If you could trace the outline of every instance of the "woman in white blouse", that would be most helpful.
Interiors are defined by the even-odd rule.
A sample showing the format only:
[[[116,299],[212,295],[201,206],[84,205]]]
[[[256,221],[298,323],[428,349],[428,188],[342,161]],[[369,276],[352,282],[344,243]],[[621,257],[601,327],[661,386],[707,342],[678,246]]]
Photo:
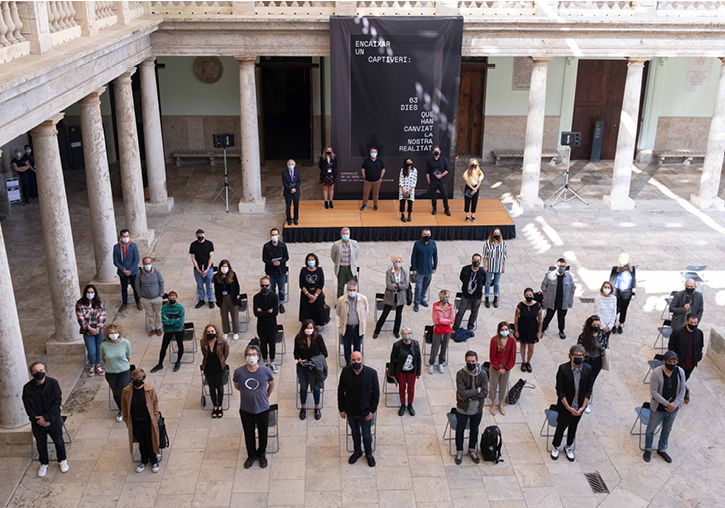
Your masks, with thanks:
[[[601,329],[607,341],[614,327],[617,313],[617,300],[614,294],[613,286],[609,281],[605,281],[600,288],[600,294],[595,297],[595,301],[598,315],[601,321]]]
[[[412,209],[415,196],[415,189],[417,182],[417,169],[413,165],[412,159],[406,158],[400,171],[399,180],[399,193],[401,220],[403,222],[410,222]],[[406,220],[404,213],[406,200],[408,214]]]

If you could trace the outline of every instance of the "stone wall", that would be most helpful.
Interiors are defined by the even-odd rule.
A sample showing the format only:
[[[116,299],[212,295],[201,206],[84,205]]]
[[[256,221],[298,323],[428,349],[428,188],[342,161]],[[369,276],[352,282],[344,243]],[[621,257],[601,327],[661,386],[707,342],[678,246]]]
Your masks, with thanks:
[[[526,116],[490,116],[486,115],[484,125],[483,148],[482,163],[493,163],[492,150],[504,149],[523,150],[525,146]],[[544,122],[544,128],[543,149],[556,149],[558,145],[558,136],[560,120],[560,116],[546,116]]]
[[[706,148],[710,125],[711,121],[711,117],[668,117],[662,116],[658,118],[654,147],[654,150],[681,150],[686,149],[705,152]]]
[[[718,368],[725,376],[725,339],[722,334],[717,328],[713,327],[710,332],[710,337],[709,344],[706,355]]]

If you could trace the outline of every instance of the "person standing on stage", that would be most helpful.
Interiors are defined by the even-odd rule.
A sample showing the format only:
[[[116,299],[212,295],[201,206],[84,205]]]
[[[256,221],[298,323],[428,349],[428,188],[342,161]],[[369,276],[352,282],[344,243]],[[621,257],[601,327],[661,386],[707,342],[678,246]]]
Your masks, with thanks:
[[[464,192],[464,210],[466,214],[466,221],[471,221],[476,222],[475,214],[479,195],[478,191],[484,179],[484,175],[479,166],[477,159],[473,158],[469,162],[468,169],[462,174],[466,184]]]
[[[285,280],[288,269],[285,263],[289,260],[289,256],[286,244],[279,239],[279,230],[273,227],[270,231],[270,241],[263,245],[262,259],[265,265],[265,274],[269,276],[272,292],[277,292],[279,302],[279,313],[283,314],[285,310],[284,306],[281,302],[285,301]]]
[[[416,281],[414,301],[414,311],[419,312],[419,304],[428,307],[426,299],[426,293],[430,284],[432,276],[436,271],[438,260],[437,247],[435,242],[431,238],[431,231],[428,227],[422,230],[422,238],[415,242],[411,257],[411,282]]]
[[[441,155],[440,147],[437,145],[433,147],[433,156],[426,161],[426,176],[429,186],[432,208],[432,215],[436,215],[437,211],[437,198],[436,193],[440,190],[446,216],[451,216],[449,208],[447,192],[445,182],[445,178],[449,173],[448,159]]]
[[[320,171],[319,183],[323,185],[323,196],[325,203],[325,209],[332,209],[333,208],[334,187],[336,183],[337,175],[338,161],[335,154],[330,146],[327,146],[323,152],[318,164]]]
[[[291,159],[287,161],[287,167],[282,173],[283,193],[286,205],[286,215],[287,225],[291,225],[293,220],[295,225],[298,225],[299,215],[299,205],[301,182],[301,175],[300,170],[295,168],[296,162]],[[291,207],[294,202],[294,217],[292,216]]]
[[[341,229],[341,239],[333,243],[331,250],[331,259],[333,263],[338,282],[337,287],[337,298],[341,297],[344,292],[346,284],[352,280],[356,282],[357,264],[359,249],[357,241],[350,239],[350,229],[346,227]]]
[[[364,180],[363,201],[361,211],[366,210],[370,192],[372,189],[374,205],[374,210],[378,211],[378,200],[381,183],[385,173],[385,167],[383,161],[377,157],[378,153],[377,148],[371,146],[370,153],[370,157],[365,159],[362,165],[361,172]]]
[[[399,195],[401,219],[402,223],[407,221],[404,215],[405,205],[407,200],[407,209],[408,211],[407,222],[411,222],[411,216],[413,204],[415,197],[415,190],[418,175],[417,170],[413,165],[412,159],[406,158],[400,171],[399,180]]]

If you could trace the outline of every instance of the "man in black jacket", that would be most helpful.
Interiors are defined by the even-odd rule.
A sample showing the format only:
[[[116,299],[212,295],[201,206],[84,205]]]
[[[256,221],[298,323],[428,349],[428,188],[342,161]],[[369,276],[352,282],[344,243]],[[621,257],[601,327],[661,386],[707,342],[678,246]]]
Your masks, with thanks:
[[[372,453],[372,435],[371,431],[374,415],[378,407],[380,393],[377,372],[372,368],[363,365],[363,358],[361,352],[356,351],[351,354],[351,364],[342,370],[338,388],[338,409],[342,419],[348,419],[354,444],[354,453],[349,457],[348,464],[354,464],[363,454],[361,444],[361,432],[368,464],[371,468],[375,466],[375,460]]]
[[[264,244],[262,252],[262,259],[265,265],[265,274],[269,276],[271,285],[271,291],[278,293],[279,305],[279,312],[283,314],[285,310],[282,303],[285,299],[285,281],[287,273],[287,268],[286,263],[289,259],[288,250],[285,243],[279,240],[279,230],[273,227],[270,231],[270,242]]]
[[[567,442],[565,450],[568,461],[575,461],[574,453],[571,447],[575,440],[577,428],[582,415],[592,395],[593,381],[593,374],[591,366],[583,362],[585,354],[583,346],[577,344],[571,347],[569,353],[570,361],[559,366],[556,377],[557,407],[558,415],[557,426],[553,440],[553,448],[550,456],[555,460],[559,457],[560,447],[564,432],[568,429]]]
[[[388,375],[395,378],[398,381],[400,405],[398,415],[403,417],[406,407],[406,390],[407,392],[407,407],[411,416],[415,416],[415,411],[412,405],[414,397],[416,380],[420,378],[421,374],[422,364],[420,347],[418,341],[412,339],[412,330],[408,327],[402,328],[402,336],[401,340],[395,342],[392,347],[389,366]]]
[[[685,284],[685,289],[681,291],[676,292],[670,304],[669,310],[672,314],[671,325],[672,330],[674,331],[685,326],[685,319],[688,314],[695,314],[699,322],[702,318],[704,310],[704,303],[702,293],[696,291],[697,285],[693,279],[688,279]]]
[[[437,211],[437,197],[436,192],[440,190],[443,201],[445,214],[451,216],[449,208],[447,192],[445,182],[445,178],[449,172],[448,160],[441,155],[440,146],[433,146],[433,156],[426,161],[426,178],[429,186],[432,208],[432,215],[436,215]]]
[[[262,357],[265,366],[269,367],[276,374],[278,369],[275,363],[275,354],[277,330],[277,318],[279,305],[277,295],[270,288],[270,278],[266,276],[260,279],[260,292],[253,297],[253,312],[257,320],[257,333],[260,340]]]
[[[668,351],[674,351],[678,356],[678,361],[680,366],[684,371],[686,380],[688,380],[695,367],[697,366],[703,355],[704,339],[703,333],[698,327],[699,320],[697,314],[691,313],[687,315],[686,325],[678,329],[672,331],[668,344]],[[684,403],[689,403],[690,397],[689,386],[684,399]]]
[[[40,362],[35,362],[30,367],[30,372],[34,379],[24,385],[22,399],[26,412],[29,417],[33,434],[36,440],[41,464],[37,475],[42,478],[46,475],[49,462],[47,446],[47,439],[49,434],[55,446],[57,458],[62,473],[66,473],[69,469],[66,459],[66,454],[62,432],[62,421],[60,411],[62,400],[62,392],[57,380],[46,376],[46,366]]]
[[[468,321],[467,330],[473,330],[477,317],[481,302],[482,294],[486,278],[486,273],[481,267],[481,255],[477,253],[472,256],[472,261],[471,265],[464,266],[461,271],[459,277],[462,283],[462,295],[458,310],[453,327],[454,334],[460,326],[464,314],[469,307],[471,311]]]

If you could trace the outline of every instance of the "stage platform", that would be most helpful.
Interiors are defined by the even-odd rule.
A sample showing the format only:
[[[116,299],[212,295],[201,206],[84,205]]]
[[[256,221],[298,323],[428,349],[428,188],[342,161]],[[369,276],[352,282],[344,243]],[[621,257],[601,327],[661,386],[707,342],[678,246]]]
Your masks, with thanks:
[[[478,201],[475,223],[465,221],[464,200],[449,200],[451,217],[444,215],[441,202],[436,216],[431,215],[430,201],[426,199],[418,199],[414,204],[411,222],[401,222],[400,217],[398,200],[380,200],[378,211],[374,211],[372,201],[368,202],[368,208],[361,212],[362,201],[346,200],[334,201],[334,209],[324,209],[324,201],[301,201],[299,225],[283,225],[283,241],[289,243],[334,241],[340,238],[340,228],[350,227],[352,238],[358,241],[389,241],[416,240],[420,238],[422,229],[426,227],[431,228],[433,240],[485,240],[493,228],[500,228],[504,239],[511,239],[516,237],[515,224],[498,199],[484,199]]]

